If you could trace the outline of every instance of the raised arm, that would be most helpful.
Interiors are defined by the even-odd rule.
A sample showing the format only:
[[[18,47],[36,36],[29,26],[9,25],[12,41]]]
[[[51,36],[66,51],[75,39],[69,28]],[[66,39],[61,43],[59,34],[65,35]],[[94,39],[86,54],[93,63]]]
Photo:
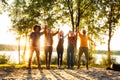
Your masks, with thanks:
[[[65,38],[70,34],[68,33],[63,37]]]
[[[59,32],[59,28],[58,31],[52,34],[54,36]]]
[[[76,32],[79,34],[77,35],[82,36],[82,34],[78,31]]]
[[[46,34],[45,33],[46,31],[44,27],[44,29],[41,33],[40,31],[40,35]]]
[[[92,42],[94,46],[95,45],[96,46],[95,42],[89,37],[88,36],[88,40]]]

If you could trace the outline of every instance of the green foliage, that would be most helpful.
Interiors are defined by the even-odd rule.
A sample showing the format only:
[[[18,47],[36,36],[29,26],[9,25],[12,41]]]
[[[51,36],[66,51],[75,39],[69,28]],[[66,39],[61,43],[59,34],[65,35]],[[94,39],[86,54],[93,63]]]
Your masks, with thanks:
[[[45,60],[46,56],[45,58],[45,53],[43,53],[40,58],[42,60],[40,60],[42,65],[43,63],[45,66],[46,63],[45,62],[46,58]]]
[[[0,64],[7,64],[10,58],[10,56],[6,56],[4,53],[4,55],[0,55]]]
[[[108,67],[108,59],[104,57],[102,57],[102,62],[101,60],[100,65],[107,67]]]
[[[36,55],[32,57],[32,63],[33,65],[37,65],[38,63]]]
[[[99,65],[106,67],[110,67],[111,65],[110,64],[115,63],[117,63],[115,59],[113,58],[112,57],[110,61],[112,62],[109,64],[109,63],[108,58],[104,57],[102,57],[102,62],[101,60]]]
[[[66,54],[63,58],[63,65],[66,65],[67,63],[67,58]]]
[[[95,57],[92,56],[94,55],[89,55],[89,65],[93,65],[96,64],[95,61]]]
[[[57,56],[51,59],[51,64],[55,64],[54,65],[58,63],[57,60],[58,59]]]
[[[14,0],[14,2],[10,5],[9,9],[8,9],[10,13],[9,15],[13,24],[12,26],[12,30],[18,33],[18,35],[22,35],[22,37],[24,37],[29,34],[28,33],[32,31],[32,26],[35,24],[41,24],[42,27],[44,24],[48,24],[49,26],[49,27],[53,28],[62,24],[71,24],[73,29],[73,30],[78,28],[75,27],[79,26],[80,29],[85,28],[88,30],[88,34],[92,37],[94,37],[97,43],[104,43],[104,36],[108,35],[108,31],[110,35],[109,38],[110,38],[109,42],[111,40],[111,36],[113,35],[117,25],[118,26],[120,25],[116,23],[120,22],[119,21],[120,17],[120,1],[118,0]],[[94,52],[93,50],[89,53],[93,53]],[[65,64],[66,62],[66,58],[64,62]],[[3,8],[0,8],[0,12],[1,10]],[[43,62],[44,64],[44,60],[43,58]],[[4,1],[6,0],[1,0]],[[110,46],[109,44],[108,46]]]
[[[17,50],[17,46],[13,45],[0,44],[0,51],[13,51]]]
[[[0,0],[0,14],[1,14],[6,11],[6,6],[7,8],[8,4],[6,0]]]

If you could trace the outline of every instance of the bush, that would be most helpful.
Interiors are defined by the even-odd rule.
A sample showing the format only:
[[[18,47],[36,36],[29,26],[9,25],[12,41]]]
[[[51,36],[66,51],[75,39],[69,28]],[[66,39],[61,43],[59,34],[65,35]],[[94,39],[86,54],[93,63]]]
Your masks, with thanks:
[[[0,55],[0,64],[7,64],[10,58],[11,57],[7,56],[4,54],[5,55]]]
[[[51,64],[55,64],[54,65],[58,63],[57,60],[59,58],[55,57],[53,58],[51,58]]]

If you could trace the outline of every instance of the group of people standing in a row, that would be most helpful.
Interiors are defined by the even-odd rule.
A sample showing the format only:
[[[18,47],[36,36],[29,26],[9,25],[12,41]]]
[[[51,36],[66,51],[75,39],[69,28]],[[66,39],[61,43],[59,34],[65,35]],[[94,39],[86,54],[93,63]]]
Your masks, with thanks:
[[[63,31],[59,31],[59,30],[54,33],[52,33],[51,29],[47,27],[49,26],[45,25],[44,30],[45,31],[41,32],[41,26],[37,25],[35,25],[34,24],[33,29],[35,31],[31,32],[30,37],[30,52],[28,64],[28,68],[31,68],[31,63],[32,57],[34,50],[36,53],[36,55],[38,63],[38,68],[41,68],[40,55],[40,36],[44,34],[45,36],[45,43],[44,47],[45,45],[44,51],[45,49],[45,54],[46,68],[49,69],[50,69],[51,58],[53,45],[53,35],[54,37],[57,33],[58,35],[58,42],[57,46],[58,62],[58,68],[61,68],[62,64],[62,60],[64,49],[64,45],[63,47],[64,42],[64,38],[67,37],[68,37],[68,41],[67,56],[67,67],[69,68],[73,68],[74,66],[74,51],[76,40],[76,35],[73,33],[75,32],[69,31],[70,32],[66,35],[65,36]],[[78,68],[80,68],[80,59],[83,53],[85,54],[86,60],[86,68],[88,69],[89,54],[88,53],[88,40],[92,41],[93,43],[93,40],[89,37],[86,35],[86,30],[83,30],[83,34],[82,35],[79,31],[77,32],[80,38],[80,46],[78,60]]]

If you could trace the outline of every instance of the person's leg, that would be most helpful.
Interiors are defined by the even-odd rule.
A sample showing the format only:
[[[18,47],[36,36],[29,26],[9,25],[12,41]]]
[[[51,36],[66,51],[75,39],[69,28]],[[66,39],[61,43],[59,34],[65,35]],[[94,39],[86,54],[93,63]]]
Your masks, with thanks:
[[[62,61],[63,51],[63,47],[60,47],[60,56],[59,60],[60,64],[60,69],[62,65]]]
[[[48,67],[48,58],[47,60],[48,56],[48,48],[49,47],[45,46],[45,56],[46,68]]]
[[[57,51],[58,59],[58,68],[60,64],[59,60],[60,58],[60,51],[59,47],[57,47]]]
[[[60,60],[59,62],[60,58],[60,53],[58,51],[58,67],[60,64]]]
[[[28,68],[31,68],[31,63],[32,57],[34,50],[33,48],[30,48],[30,53],[28,63]]]
[[[86,67],[88,70],[89,59],[88,48],[84,48],[84,50],[86,61]]]
[[[62,54],[60,52],[59,64],[59,68],[61,68],[61,62]]]
[[[80,47],[79,49],[78,60],[78,68],[80,68],[81,62],[80,64],[81,60],[81,57],[83,53],[83,48]]]
[[[70,49],[68,47],[67,52],[67,65],[69,69],[70,67]]]
[[[71,68],[74,68],[74,47],[71,51]]]
[[[62,63],[63,53],[63,49],[61,49],[61,53],[60,60],[60,64],[62,67]]]
[[[51,59],[52,53],[52,46],[50,46],[49,49],[49,57],[48,68],[50,68]]]
[[[38,68],[41,68],[40,56],[40,50],[38,49],[36,49],[36,55],[38,64]]]

